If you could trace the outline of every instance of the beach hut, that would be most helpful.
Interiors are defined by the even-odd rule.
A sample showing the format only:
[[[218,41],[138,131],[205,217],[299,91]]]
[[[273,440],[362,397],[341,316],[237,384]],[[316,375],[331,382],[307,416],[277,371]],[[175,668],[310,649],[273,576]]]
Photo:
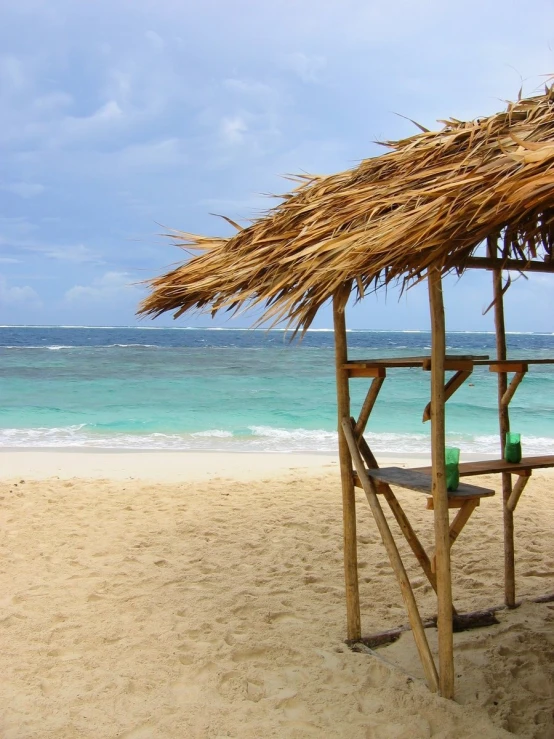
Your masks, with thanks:
[[[287,321],[294,331],[308,328],[323,303],[333,301],[340,465],[343,501],[347,636],[351,643],[361,639],[357,562],[355,487],[363,487],[399,585],[429,687],[447,698],[454,697],[453,629],[458,615],[453,608],[450,548],[477,505],[495,491],[464,483],[448,492],[445,453],[445,403],[480,364],[497,373],[500,448],[504,451],[509,425],[509,402],[534,359],[512,361],[507,357],[503,304],[505,271],[554,273],[554,89],[548,86],[543,94],[509,103],[503,112],[473,121],[446,120],[439,132],[425,130],[405,140],[386,143],[389,151],[345,172],[329,176],[300,176],[296,187],[277,206],[244,228],[231,221],[237,232],[229,238],[211,238],[176,232],[175,241],[187,250],[200,251],[182,265],[150,282],[151,291],[139,311],[153,316],[172,311],[176,317],[193,308],[213,312],[263,306],[263,321]],[[352,294],[360,301],[367,293],[397,281],[405,287],[424,279],[428,285],[432,338],[430,356],[365,361],[348,357],[345,308]],[[415,470],[380,468],[362,434],[389,367],[418,367],[431,373],[431,398],[423,416],[431,422],[432,467]],[[451,271],[460,274],[472,268],[492,272],[497,352],[495,358],[446,355],[442,278]],[[514,564],[514,508],[534,468],[554,465],[554,456],[509,461],[502,452],[500,459],[459,465],[460,476],[498,472],[502,480],[505,541],[505,598],[508,607],[516,606]],[[386,502],[437,595],[438,669],[433,659],[414,595],[383,507]],[[434,521],[434,553],[424,550],[391,486],[427,493],[427,506]],[[352,419],[349,382],[360,377],[372,381],[357,419]]]

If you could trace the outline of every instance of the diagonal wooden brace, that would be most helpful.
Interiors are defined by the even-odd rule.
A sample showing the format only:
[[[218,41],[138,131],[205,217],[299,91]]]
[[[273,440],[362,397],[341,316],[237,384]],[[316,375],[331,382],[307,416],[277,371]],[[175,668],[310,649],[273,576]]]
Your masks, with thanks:
[[[377,482],[377,489],[385,498],[407,542],[436,593],[436,576],[432,568],[430,559],[419,539],[391,488],[387,483]],[[368,468],[373,469],[377,469],[378,465],[375,458],[363,436],[356,440],[359,450]]]
[[[391,564],[400,586],[401,593],[405,604],[416,645],[429,688],[434,692],[438,692],[438,673],[431,653],[413,591],[391,531],[380,504],[377,496],[375,482],[368,476],[355,438],[350,419],[344,417],[341,424],[352,459],[365,493]]]
[[[385,379],[385,376],[378,376],[373,379],[361,409],[358,420],[355,425],[354,433],[356,438],[360,437],[364,431],[373,408]]]
[[[450,548],[451,548],[475,509],[479,505],[480,501],[479,498],[471,498],[464,501],[449,528],[449,532]],[[433,556],[431,561],[433,572],[435,572],[436,566],[436,555]]]
[[[517,481],[513,487],[508,499],[506,502],[506,506],[507,510],[513,513],[518,503],[519,499],[531,476],[531,470],[527,470],[527,474],[520,474]]]
[[[472,370],[460,370],[455,373],[448,381],[445,385],[445,403],[466,380],[472,374]],[[422,422],[430,421],[431,415],[431,403],[428,403],[424,410]]]
[[[500,401],[502,407],[505,408],[508,406],[519,385],[523,379],[525,375],[525,371],[515,373],[506,391],[503,395]]]

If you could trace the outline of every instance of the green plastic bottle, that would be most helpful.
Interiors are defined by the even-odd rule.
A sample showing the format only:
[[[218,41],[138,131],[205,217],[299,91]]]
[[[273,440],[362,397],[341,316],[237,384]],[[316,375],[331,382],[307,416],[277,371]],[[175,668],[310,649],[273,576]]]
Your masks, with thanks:
[[[445,450],[446,476],[447,491],[452,492],[457,491],[459,484],[459,470],[460,448],[448,447]]]
[[[504,456],[506,461],[512,463],[519,463],[522,457],[521,442],[521,434],[513,432],[508,432],[506,436],[505,452]]]

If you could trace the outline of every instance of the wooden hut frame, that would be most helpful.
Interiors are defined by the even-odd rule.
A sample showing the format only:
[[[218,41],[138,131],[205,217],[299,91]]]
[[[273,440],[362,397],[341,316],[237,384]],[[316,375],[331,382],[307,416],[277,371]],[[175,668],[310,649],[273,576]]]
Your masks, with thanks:
[[[453,628],[456,616],[453,608],[450,549],[480,501],[495,491],[463,483],[456,493],[447,493],[445,474],[445,403],[479,365],[487,364],[498,376],[499,430],[502,450],[509,427],[509,404],[532,360],[511,361],[507,358],[502,279],[503,270],[554,273],[554,89],[548,86],[543,94],[515,102],[496,115],[471,122],[448,120],[441,131],[422,133],[405,140],[387,144],[392,152],[364,161],[353,170],[326,177],[299,177],[301,184],[276,207],[244,229],[229,220],[238,232],[230,238],[211,238],[176,232],[173,236],[180,246],[202,252],[177,268],[150,281],[152,291],[139,310],[146,315],[172,311],[176,317],[191,309],[218,311],[265,305],[262,321],[287,319],[295,330],[307,329],[322,304],[332,298],[333,306],[340,464],[343,502],[344,557],[348,638],[354,642],[362,637],[357,566],[355,485],[363,487],[401,590],[429,688],[451,699],[454,694]],[[362,435],[391,361],[350,361],[348,357],[345,309],[352,292],[361,300],[365,293],[399,279],[406,286],[424,278],[428,285],[432,340],[430,357],[404,360],[431,372],[431,398],[423,418],[431,421],[431,467],[412,470],[380,469]],[[446,356],[442,276],[453,270],[460,274],[468,269],[492,270],[497,352],[496,359]],[[505,601],[509,607],[515,606],[514,509],[534,468],[554,466],[554,457],[528,458],[514,466],[503,459],[459,465],[461,476],[498,472],[502,477],[505,553]],[[415,597],[379,499],[386,501],[438,598],[438,670],[431,654]],[[428,507],[433,510],[435,550],[431,557],[423,548],[390,485],[430,492]],[[351,418],[349,380],[355,377],[370,377],[371,385],[357,420]],[[456,373],[445,385],[445,372],[452,370]],[[482,243],[488,247],[486,256],[478,256]],[[450,508],[458,511],[450,523]],[[508,385],[508,372],[516,373]],[[512,474],[519,476],[512,487]]]
[[[554,364],[554,359],[508,361],[506,355],[501,268],[493,267],[493,278],[497,351],[497,358],[460,356],[448,357],[445,351],[445,325],[440,270],[430,268],[428,278],[432,344],[430,357],[348,361],[344,295],[337,293],[333,298],[336,368],[337,402],[339,421],[339,453],[343,494],[344,552],[348,639],[352,643],[362,640],[357,567],[356,534],[355,486],[363,487],[393,570],[398,581],[425,676],[430,689],[450,698],[454,697],[453,625],[457,616],[453,607],[450,550],[481,499],[493,495],[494,490],[462,484],[455,493],[447,493],[445,467],[445,403],[471,374],[475,365],[486,365],[498,375],[498,407],[501,453],[509,430],[509,405],[530,364]],[[380,470],[363,433],[389,367],[418,367],[431,371],[431,401],[424,411],[423,420],[432,420],[431,442],[432,466],[410,470],[391,468]],[[502,473],[505,576],[505,604],[515,608],[514,510],[534,468],[554,467],[554,455],[525,458],[513,465],[503,459],[461,464],[460,475]],[[437,596],[438,610],[436,622],[438,630],[439,666],[437,670],[424,630],[424,624],[395,541],[379,501],[379,494],[387,502],[405,538]],[[392,489],[391,484],[433,494],[427,506],[434,511],[435,548],[432,557],[425,551]],[[349,380],[357,377],[371,377],[371,383],[357,420],[351,418]],[[449,509],[459,509],[455,519],[450,523]],[[554,272],[553,265],[544,263],[542,272]],[[455,371],[454,376],[445,384],[446,370]],[[508,371],[514,371],[514,377],[508,387]],[[512,474],[519,478],[512,488]],[[480,626],[483,613],[476,614]],[[472,624],[466,618],[464,625]]]

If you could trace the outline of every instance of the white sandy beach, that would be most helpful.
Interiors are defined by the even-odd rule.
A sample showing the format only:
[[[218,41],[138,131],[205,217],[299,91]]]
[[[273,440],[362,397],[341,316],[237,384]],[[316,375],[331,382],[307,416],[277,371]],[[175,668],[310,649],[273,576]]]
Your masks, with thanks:
[[[344,737],[350,739],[488,738],[513,736],[546,739],[554,735],[554,603],[526,603],[512,612],[499,611],[499,625],[456,635],[457,703],[444,700],[426,691],[410,634],[378,653],[393,665],[346,648],[342,569],[340,492],[336,458],[320,455],[119,454],[39,451],[0,453],[2,534],[0,575],[2,674],[0,685],[0,736],[4,739],[145,739],[297,737]],[[455,603],[463,611],[502,603],[502,530],[500,499],[484,500],[453,548]],[[553,474],[537,471],[520,501],[516,521],[518,596],[537,596],[554,590]],[[360,493],[358,533],[364,634],[406,623],[401,598],[366,503]],[[399,490],[416,528],[427,542],[432,516],[419,495]],[[435,613],[434,596],[408,554],[409,573],[425,616]],[[487,476],[480,481],[499,487],[499,477]]]

